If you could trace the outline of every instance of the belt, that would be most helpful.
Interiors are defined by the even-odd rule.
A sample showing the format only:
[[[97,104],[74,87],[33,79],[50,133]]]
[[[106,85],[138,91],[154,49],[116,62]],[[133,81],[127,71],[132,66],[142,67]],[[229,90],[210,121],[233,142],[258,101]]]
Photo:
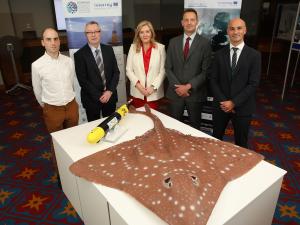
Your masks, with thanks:
[[[46,105],[59,108],[63,107],[67,107],[72,104],[74,103],[75,99],[74,97],[74,99],[65,105],[57,106],[58,105],[53,105],[46,103],[43,104]]]

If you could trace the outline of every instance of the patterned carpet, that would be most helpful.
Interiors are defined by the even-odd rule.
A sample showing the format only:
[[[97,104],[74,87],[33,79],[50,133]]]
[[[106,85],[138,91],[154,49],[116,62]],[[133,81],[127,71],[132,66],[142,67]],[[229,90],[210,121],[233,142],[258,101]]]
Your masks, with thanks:
[[[0,199],[0,224],[12,225],[16,224],[25,225],[41,224],[45,225],[56,224],[83,224],[81,220],[61,190],[57,185],[57,174],[53,173],[52,165],[50,159],[51,155],[50,150],[50,137],[45,128],[41,115],[41,111],[32,93],[25,91],[16,96],[0,95]]]
[[[293,225],[300,224],[300,137],[300,84],[299,82],[294,85],[294,88],[287,91],[284,101],[281,101],[281,93],[282,83],[280,79],[272,82],[263,80],[257,94],[257,109],[251,124],[252,128],[250,132],[249,143],[249,148],[265,156],[265,160],[287,171],[287,173],[284,178],[282,187],[272,225]],[[226,136],[225,140],[233,142],[233,130],[230,126],[226,131]]]
[[[79,217],[63,193],[57,186],[57,175],[53,174],[50,159],[50,137],[47,133],[41,116],[41,112],[31,92],[25,91],[16,96],[11,96],[0,94],[0,209],[0,224],[12,225],[17,224],[23,225],[32,224],[83,224]],[[289,90],[284,101],[280,100],[281,85],[276,85],[271,82],[263,81],[258,91],[257,101],[258,105],[257,112],[252,122],[252,129],[250,135],[250,148],[264,155],[268,161],[288,171],[284,181],[272,225],[293,225],[300,224],[300,171],[300,86],[297,82],[294,88]],[[226,140],[232,141],[233,130],[230,126],[227,132]]]

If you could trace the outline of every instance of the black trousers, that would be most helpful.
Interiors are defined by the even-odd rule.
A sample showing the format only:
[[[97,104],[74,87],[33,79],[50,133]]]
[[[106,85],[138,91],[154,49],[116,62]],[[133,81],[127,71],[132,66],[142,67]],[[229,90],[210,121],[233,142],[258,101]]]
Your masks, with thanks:
[[[182,122],[183,120],[183,114],[185,109],[187,110],[188,114],[189,121],[191,126],[197,129],[201,128],[200,127],[201,118],[202,104],[203,106],[202,102],[189,102],[184,100],[180,100],[176,101],[172,100],[171,101],[169,105],[169,110],[172,117]]]
[[[222,140],[225,133],[225,130],[227,126],[229,121],[231,120],[233,125],[234,131],[235,144],[242,147],[247,148],[248,148],[248,136],[250,124],[252,117],[252,115],[241,116],[237,115],[234,113],[226,113],[221,110],[217,109],[214,109],[213,116],[213,137]]]
[[[109,102],[102,104],[104,103],[99,102],[98,104],[90,104],[87,106],[85,108],[86,113],[88,122],[96,120],[101,118],[100,115],[101,113],[102,115],[102,117],[106,117],[112,114],[116,109],[116,102],[112,101],[107,101]]]

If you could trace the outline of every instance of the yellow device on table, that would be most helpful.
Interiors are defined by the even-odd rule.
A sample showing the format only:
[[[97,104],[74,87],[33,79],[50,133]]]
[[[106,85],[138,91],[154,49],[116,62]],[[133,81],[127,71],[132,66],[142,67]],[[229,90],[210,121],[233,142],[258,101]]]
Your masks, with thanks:
[[[127,104],[124,104],[120,107],[112,114],[102,122],[88,134],[87,139],[88,142],[92,144],[98,143],[107,133],[107,132],[115,127],[124,116],[128,113],[128,109]]]

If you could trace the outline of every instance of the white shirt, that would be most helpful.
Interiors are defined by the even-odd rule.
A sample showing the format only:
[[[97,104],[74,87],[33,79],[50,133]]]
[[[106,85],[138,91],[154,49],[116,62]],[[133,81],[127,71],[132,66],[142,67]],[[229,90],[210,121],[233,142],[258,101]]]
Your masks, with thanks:
[[[191,35],[190,36],[186,35],[184,32],[183,45],[183,50],[186,42],[186,40],[189,36],[191,38],[189,41],[189,48],[191,46],[196,34],[196,31]]]
[[[45,54],[34,62],[32,64],[32,81],[33,89],[36,99],[43,108],[44,103],[57,106],[63,106],[70,102],[75,98],[75,94],[73,86],[74,79],[75,73],[74,64],[72,59],[59,53],[58,58],[53,58],[45,52]]]
[[[240,45],[234,46],[230,43],[230,63],[231,61],[230,66],[232,63],[232,58],[234,51],[232,48],[234,47],[239,49],[235,52],[237,52],[237,61],[235,62],[238,62],[239,57],[243,48],[245,44],[243,41],[242,43],[238,44]]]

